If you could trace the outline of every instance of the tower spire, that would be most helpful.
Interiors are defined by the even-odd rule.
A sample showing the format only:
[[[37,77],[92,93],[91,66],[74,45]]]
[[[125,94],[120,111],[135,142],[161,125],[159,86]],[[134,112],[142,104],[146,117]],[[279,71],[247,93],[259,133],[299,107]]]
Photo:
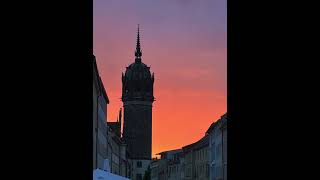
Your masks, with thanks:
[[[140,38],[139,29],[139,25],[138,23],[138,27],[137,40],[135,54],[136,60],[135,58],[136,63],[137,61],[140,62],[141,62],[141,58],[142,54],[140,44]]]

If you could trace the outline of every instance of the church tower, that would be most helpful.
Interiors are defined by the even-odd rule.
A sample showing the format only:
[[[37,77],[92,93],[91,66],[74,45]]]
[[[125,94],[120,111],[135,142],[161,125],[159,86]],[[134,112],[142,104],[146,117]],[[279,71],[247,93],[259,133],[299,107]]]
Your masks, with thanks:
[[[150,72],[150,67],[143,63],[141,58],[142,54],[140,43],[139,24],[138,29],[136,46],[135,55],[135,61],[126,68],[125,74],[122,73],[122,98],[124,110],[124,118],[123,137],[127,145],[127,148],[131,158],[138,163],[133,165],[141,168],[142,169],[146,169],[142,166],[147,166],[148,164],[144,165],[143,161],[144,162],[151,160],[152,152],[152,104],[154,100],[153,91],[154,78],[154,74]],[[134,179],[139,179],[139,172],[136,177],[134,174]]]

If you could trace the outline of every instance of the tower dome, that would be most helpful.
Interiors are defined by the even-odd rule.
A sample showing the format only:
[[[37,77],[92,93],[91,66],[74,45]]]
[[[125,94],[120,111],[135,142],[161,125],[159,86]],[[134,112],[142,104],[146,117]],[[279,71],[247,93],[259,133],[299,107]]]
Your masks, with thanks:
[[[135,53],[135,62],[131,64],[127,67],[126,68],[125,74],[122,73],[122,101],[130,101],[139,100],[146,101],[144,100],[150,101],[154,101],[153,92],[154,74],[150,72],[150,67],[143,63],[141,59],[142,54],[140,44],[139,25],[138,27],[138,31],[136,48]]]

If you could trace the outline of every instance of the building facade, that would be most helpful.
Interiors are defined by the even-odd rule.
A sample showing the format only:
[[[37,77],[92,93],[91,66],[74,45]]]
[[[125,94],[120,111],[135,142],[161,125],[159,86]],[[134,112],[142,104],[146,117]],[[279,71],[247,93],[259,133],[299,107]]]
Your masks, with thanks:
[[[197,180],[209,180],[209,160],[208,153],[209,141],[209,137],[207,136],[206,136],[200,140],[200,141],[196,143],[193,149],[194,165],[194,179]]]
[[[182,153],[182,149],[178,149],[176,150],[167,151],[166,153],[166,156],[165,156],[167,167],[167,179],[170,180],[181,180],[181,166],[180,157]]]
[[[110,163],[110,167],[111,173],[119,175],[124,177],[131,178],[132,174],[131,175],[132,169],[132,162],[128,159],[127,146],[122,137],[121,129],[122,115],[122,110],[120,109],[118,118],[116,122],[108,122],[108,146],[107,150],[108,154],[108,158]]]
[[[151,176],[151,180],[159,180],[159,172],[160,166],[159,168],[160,162],[158,159],[153,159],[151,163],[150,162]]]
[[[208,153],[209,141],[209,137],[206,135],[198,141],[192,144],[183,147],[183,155],[181,159],[181,176],[183,180],[209,180],[209,160]]]
[[[209,138],[209,154],[210,180],[227,180],[227,113],[226,113],[217,121],[210,126],[206,133],[208,134]]]
[[[104,86],[100,77],[99,74],[96,62],[95,56],[93,56],[93,169],[99,168],[102,169],[103,167],[104,160],[107,159],[107,125],[106,121],[107,113],[107,105],[109,102],[109,100],[105,90]]]
[[[127,145],[127,148],[131,158],[133,167],[133,172],[135,173],[132,178],[134,180],[141,180],[151,161],[152,135],[152,104],[154,100],[153,91],[154,75],[150,71],[150,67],[143,63],[141,59],[142,54],[140,46],[140,41],[139,26],[138,28],[137,41],[135,55],[135,62],[129,65],[126,69],[125,74],[122,74],[122,97],[124,113],[123,138]]]
[[[205,136],[196,142],[183,147],[180,149],[170,151],[166,151],[158,154],[162,158],[153,160],[150,166],[151,168],[151,179],[154,180],[227,180],[227,112],[216,122],[211,124],[208,130],[206,131]]]
[[[181,175],[180,170],[181,169],[180,165],[181,165],[180,161],[180,157],[182,153],[182,149],[177,149],[175,150],[167,151],[156,154],[162,156],[160,157],[162,158],[153,160],[150,166],[151,172],[151,179],[166,180],[179,180],[181,179]]]
[[[206,135],[198,141],[192,144],[185,146],[181,149],[172,150],[159,153],[161,156],[161,158],[153,161],[151,164],[151,179],[156,180],[209,180],[209,158],[208,153],[209,141],[209,137]]]

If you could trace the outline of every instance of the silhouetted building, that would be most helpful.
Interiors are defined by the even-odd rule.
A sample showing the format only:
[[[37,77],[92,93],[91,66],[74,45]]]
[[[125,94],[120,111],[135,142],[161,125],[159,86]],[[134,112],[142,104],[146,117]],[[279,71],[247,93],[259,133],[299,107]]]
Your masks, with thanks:
[[[101,78],[100,78],[97,66],[95,56],[93,56],[93,169],[99,168],[102,169],[104,160],[107,159],[107,126],[106,122],[107,110],[107,105],[109,102],[109,100],[103,84]]]
[[[159,168],[160,164],[160,160],[158,159],[153,159],[151,163],[150,164],[151,176],[151,180],[159,180],[159,176],[160,166]]]
[[[198,180],[209,180],[209,159],[208,152],[209,142],[209,138],[210,137],[206,136],[203,138],[198,142],[196,144],[194,148],[194,168],[195,175],[194,173],[195,178],[193,179]]]
[[[166,160],[167,168],[167,180],[181,180],[181,174],[180,169],[181,171],[180,157],[182,153],[182,149],[177,149],[175,150],[167,151],[160,153],[161,155],[161,161],[162,159]]]
[[[209,137],[206,135],[198,141],[192,144],[183,147],[183,160],[181,164],[182,179],[185,180],[209,180],[209,169],[208,165],[209,161],[208,152],[209,141]]]
[[[120,109],[119,116],[117,122],[107,122],[106,118],[107,116],[107,105],[109,101],[108,97],[101,79],[99,75],[95,57],[93,55],[93,169],[103,169],[104,163],[106,159],[108,160],[111,173],[125,177],[131,177],[132,168],[131,161],[127,159],[126,146],[125,142],[121,139],[121,126],[122,118]]]
[[[198,141],[192,144],[185,146],[181,149],[172,150],[159,153],[161,155],[161,159],[152,161],[151,166],[151,179],[154,180],[209,180],[209,161],[208,152],[209,140],[209,136],[206,135]]]
[[[111,173],[130,178],[132,175],[131,176],[132,168],[132,163],[130,159],[128,159],[127,149],[127,145],[126,144],[121,136],[121,131],[122,113],[122,109],[120,109],[118,118],[116,122],[108,122],[108,151],[108,158],[110,163],[110,167]]]
[[[154,100],[153,92],[154,76],[150,71],[150,67],[143,63],[141,59],[142,54],[140,46],[140,42],[139,27],[138,28],[137,41],[135,55],[135,62],[129,65],[126,69],[125,74],[122,73],[122,98],[124,110],[124,118],[123,137],[127,145],[128,150],[132,159],[133,165],[133,170],[135,174],[133,176],[133,180],[141,180],[151,161],[152,135],[152,104]]]
[[[204,137],[196,142],[175,150],[161,152],[157,155],[161,155],[161,159],[154,159],[150,165],[151,171],[151,180],[220,180],[227,180],[227,112],[216,122],[211,124]]]
[[[216,122],[211,124],[211,125],[207,131],[207,133],[210,139],[209,142],[209,153],[210,175],[210,180],[227,180],[227,113],[226,113],[217,121]]]

